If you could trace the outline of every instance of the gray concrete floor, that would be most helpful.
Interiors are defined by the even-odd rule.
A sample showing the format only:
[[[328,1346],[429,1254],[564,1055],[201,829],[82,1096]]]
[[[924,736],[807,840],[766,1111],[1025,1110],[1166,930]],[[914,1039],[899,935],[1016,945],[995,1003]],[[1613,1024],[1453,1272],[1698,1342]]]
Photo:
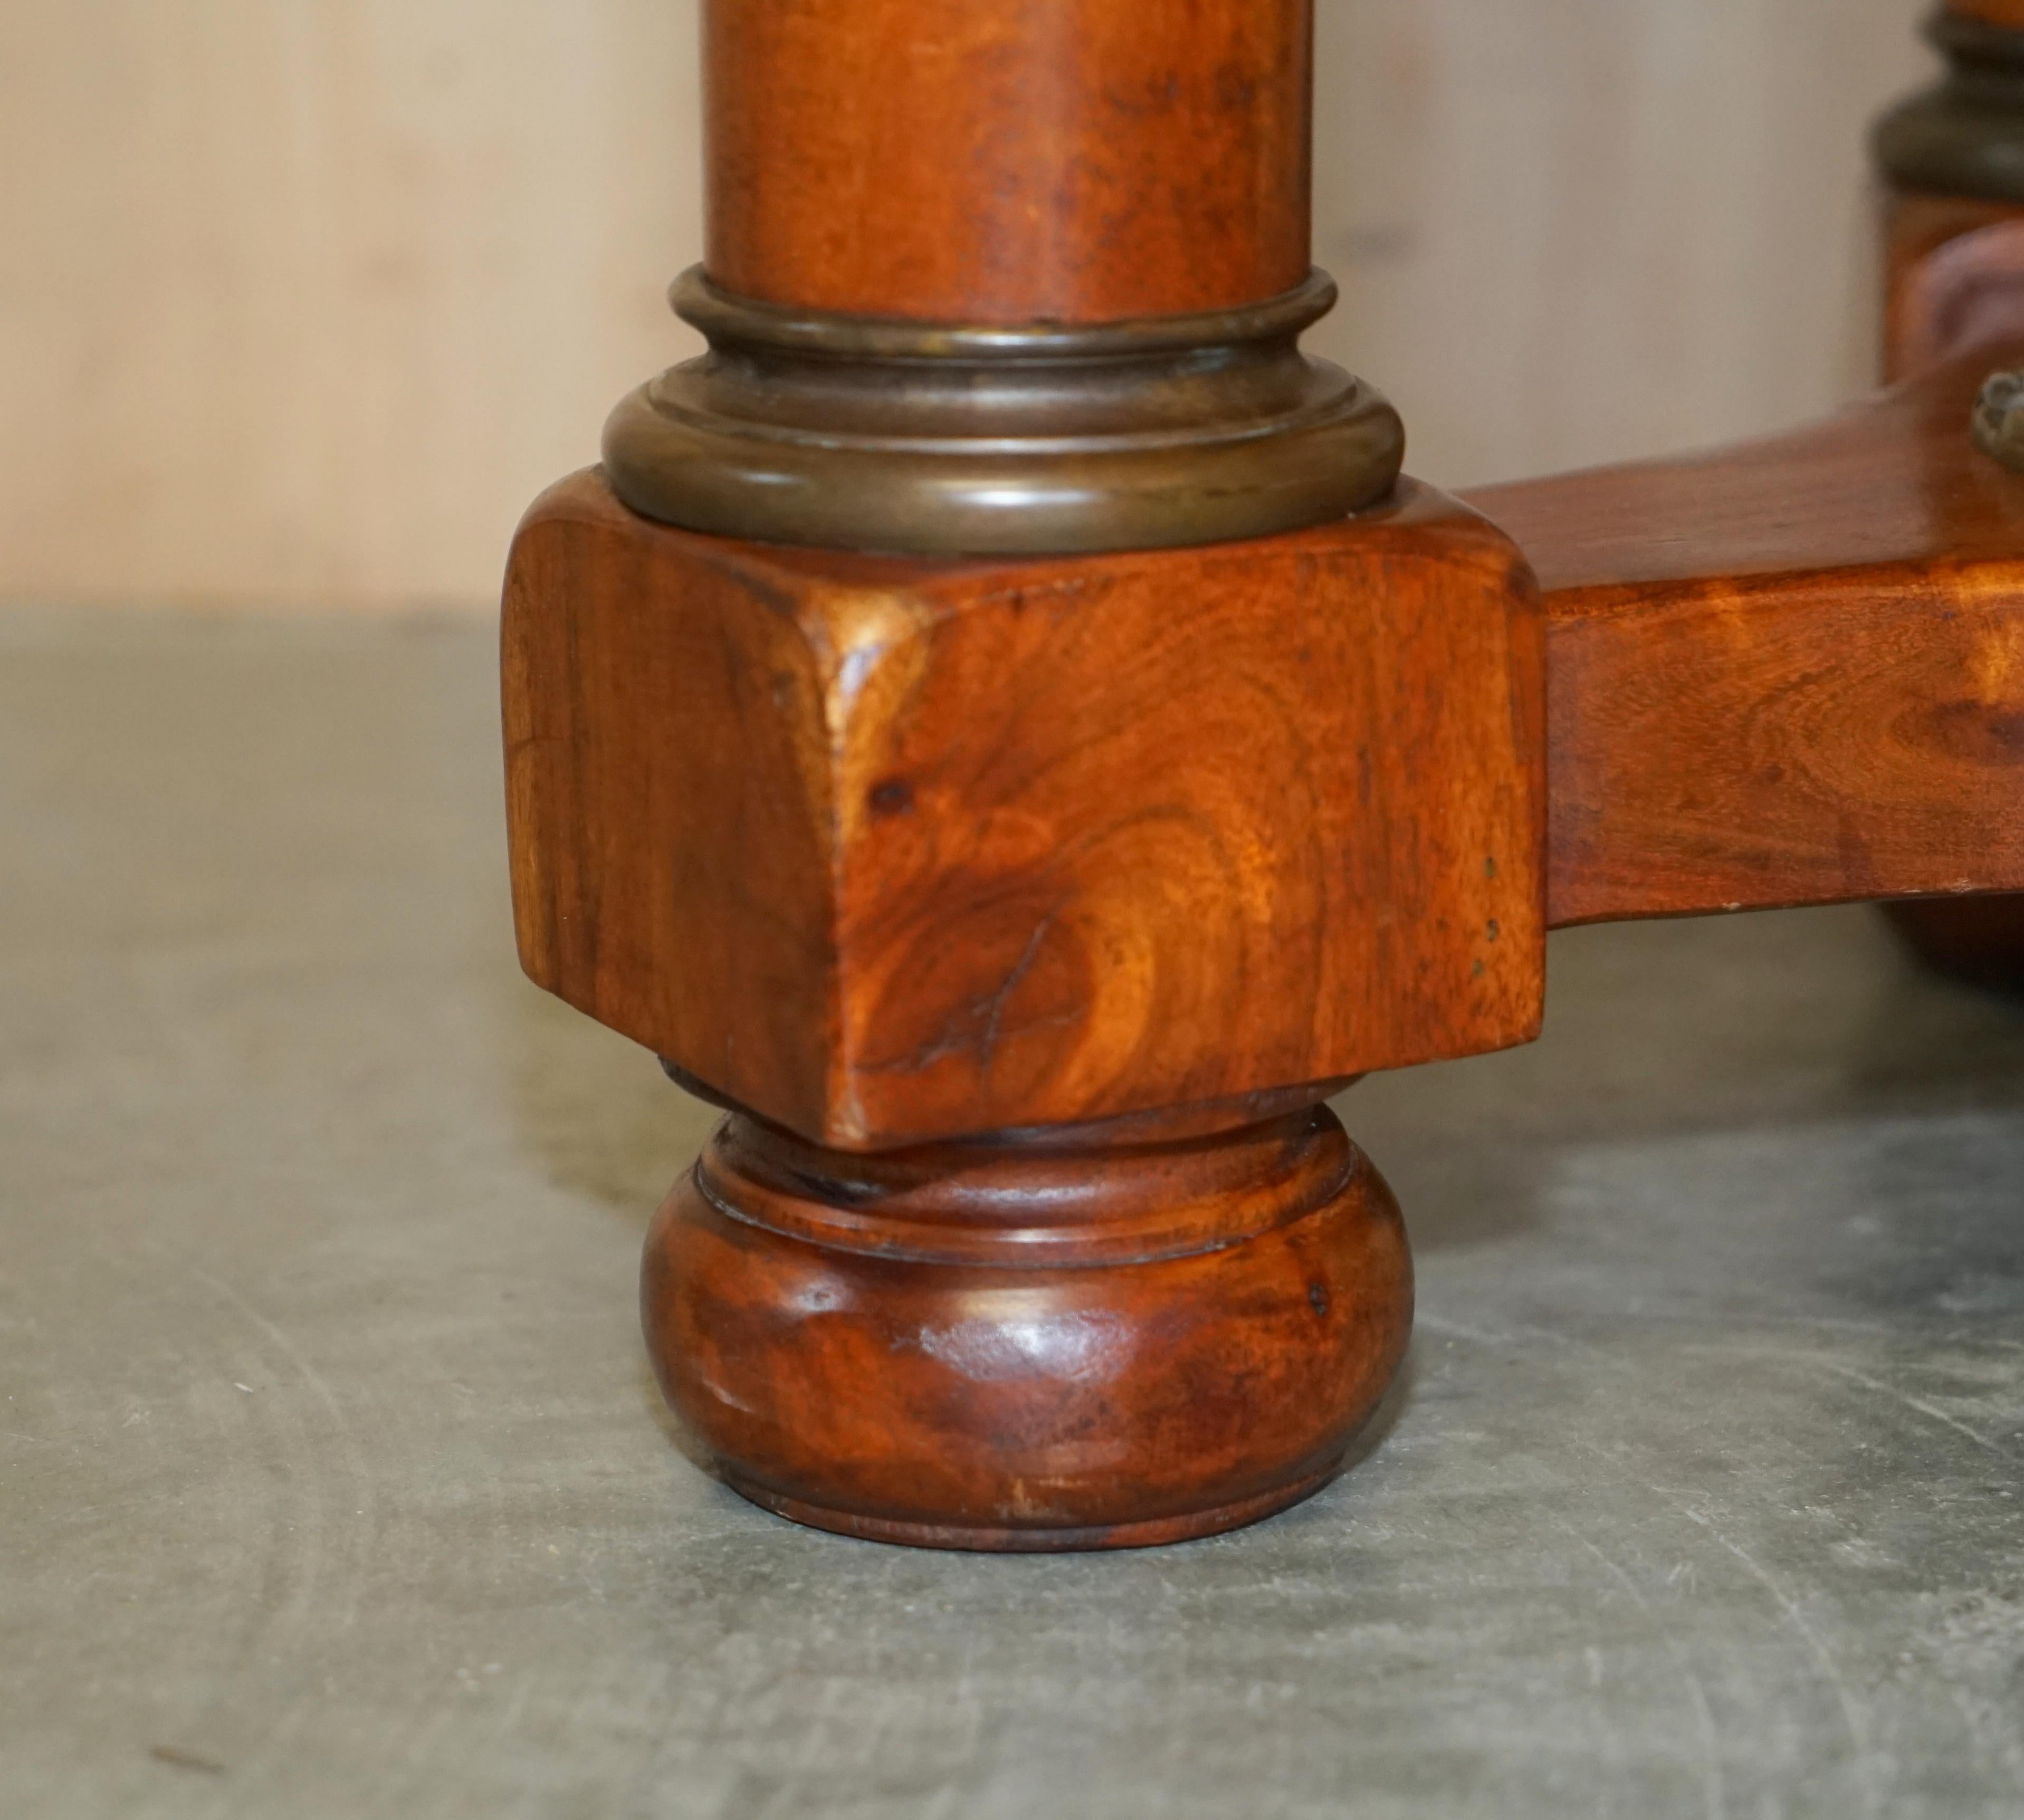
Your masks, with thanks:
[[[1917,976],[1861,910],[1586,932],[1558,939],[1549,1035],[1531,1052],[1367,1083],[1342,1108],[1404,1199],[1421,1270],[1418,1340],[1370,1457],[1329,1492],[1257,1530],[1161,1553],[1002,1560],[908,1553],[798,1530],[746,1507],[672,1445],[641,1358],[632,1299],[644,1222],[706,1126],[644,1056],[526,987],[509,952],[488,626],[19,613],[0,617],[0,1813],[9,1816],[1086,1817],[2019,1815],[2024,1793],[2024,1011]]]

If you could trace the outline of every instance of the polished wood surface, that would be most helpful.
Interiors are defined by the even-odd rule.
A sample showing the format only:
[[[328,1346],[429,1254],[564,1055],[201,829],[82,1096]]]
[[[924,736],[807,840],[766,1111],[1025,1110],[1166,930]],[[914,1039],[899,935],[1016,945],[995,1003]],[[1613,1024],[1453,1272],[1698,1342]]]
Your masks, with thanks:
[[[1974,450],[1967,432],[1970,405],[1989,370],[2024,362],[2024,342],[1972,350],[1881,399],[1810,430],[1720,453],[1490,489],[1473,500],[1522,542],[1546,594],[1551,676],[1549,914],[1556,923],[2024,886],[2024,482]]]
[[[708,0],[705,12],[708,269],[725,289],[772,302],[856,313],[976,322],[1096,321],[1194,312],[1258,301],[1297,285],[1309,268],[1312,0]]]
[[[1394,494],[1395,434],[1366,486],[1317,510],[1001,544],[947,522],[958,460],[951,437],[981,439],[991,495],[1129,492],[1083,442],[1180,448],[1192,438],[1204,513],[1306,427],[1307,408],[1223,422],[1212,380],[1245,368],[1235,331],[1192,320],[1322,283],[1310,274],[1311,0],[706,0],[708,279],[750,331],[715,346],[702,384],[759,345],[790,306],[820,344],[801,407],[839,387],[917,404],[940,383],[955,427],[852,441],[822,411],[794,415],[776,372],[761,375],[756,408],[768,452],[789,427],[816,431],[823,471],[789,478],[832,507],[856,484],[874,494],[864,511],[764,524],[687,506],[743,458],[737,438],[675,438],[673,494],[614,492],[630,471],[578,475],[530,511],[510,555],[501,638],[515,926],[530,977],[623,1034],[732,1116],[654,1223],[643,1280],[648,1349],[670,1400],[732,1485],[797,1520],[878,1540],[979,1549],[1119,1547],[1204,1535],[1269,1514],[1337,1470],[1403,1355],[1411,1277],[1399,1212],[1388,1192],[1318,1102],[1355,1075],[1528,1038],[1543,1006],[1545,654],[1537,592],[1516,548],[1484,519],[1408,484]],[[1181,318],[1118,339],[1181,342],[1179,383],[1141,386],[1151,421],[1102,438],[1086,432],[1087,400],[1036,441],[1036,471],[1006,467],[1001,447],[1022,422],[1009,383],[977,370],[974,339],[937,331],[890,353],[895,330],[849,319],[1062,326]],[[943,455],[918,474],[918,535],[867,535],[896,441]],[[1081,354],[1058,359],[1048,399],[1100,375]],[[670,424],[690,426],[723,395],[668,396]]]
[[[515,917],[530,976],[732,1101],[830,1146],[857,1150],[1226,1100],[1520,1042],[1537,1031],[1543,994],[1541,628],[1528,578],[1510,542],[1450,500],[1413,485],[1382,511],[1314,530],[1205,549],[995,562],[869,557],[735,544],[637,519],[591,474],[565,482],[534,508],[514,549],[503,646]]]
[[[1287,534],[1183,548],[999,558],[875,555],[713,538],[633,517],[596,472],[553,489],[524,522],[509,564],[502,647],[515,909],[522,961],[536,981],[642,1044],[732,1115],[649,1234],[642,1302],[650,1350],[667,1395],[733,1486],[796,1519],[880,1540],[989,1549],[1118,1547],[1209,1533],[1282,1508],[1336,1471],[1398,1364],[1410,1316],[1410,1273],[1396,1206],[1319,1100],[1358,1074],[1524,1042],[1539,1026],[1546,923],[2024,885],[2024,482],[1974,452],[1967,408],[1985,373],[2024,347],[1980,343],[1989,263],[1894,315],[1901,341],[1977,345],[1875,405],[1810,431],[1720,454],[1498,489],[1468,507],[1409,482],[1376,508]],[[1306,4],[953,0],[714,0],[709,21],[713,277],[732,293],[804,309],[988,322],[1095,321],[1242,302],[1286,289],[1306,268]],[[1932,233],[1923,271],[1963,239],[1907,208],[1900,244]],[[948,335],[908,358],[947,362]]]
[[[874,1539],[945,1547],[1060,1550],[1168,1542],[1256,1520],[1325,1482],[1392,1378],[1410,1325],[1410,1272],[1396,1206],[1318,1100],[1364,1071],[1502,1047],[1535,1034],[1543,1005],[1543,627],[1529,572],[1508,538],[1451,500],[1410,483],[1386,507],[1318,529],[1209,548],[1013,562],[904,558],[742,544],[673,529],[627,513],[595,472],[563,482],[531,511],[511,558],[502,634],[509,826],[521,955],[535,980],[639,1042],[734,1115],[653,1228],[642,1295],[649,1347],[671,1401],[732,1485],[783,1515]]]
[[[878,1540],[995,1549],[1122,1547],[1176,1540],[1252,1521],[1306,1494],[1333,1474],[1402,1358],[1411,1315],[1411,1273],[1398,1207],[1326,1108],[1313,1107],[1215,1137],[1104,1147],[1065,1134],[1050,1142],[968,1145],[864,1158],[823,1152],[742,1116],[728,1119],[650,1232],[642,1300],[651,1353],[670,1401],[746,1496],[803,1521]]]

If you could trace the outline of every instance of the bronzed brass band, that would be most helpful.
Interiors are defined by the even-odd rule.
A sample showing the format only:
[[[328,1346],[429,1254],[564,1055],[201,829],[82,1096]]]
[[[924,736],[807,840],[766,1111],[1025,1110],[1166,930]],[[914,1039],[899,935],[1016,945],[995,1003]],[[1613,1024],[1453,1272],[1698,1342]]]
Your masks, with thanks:
[[[1886,115],[1876,127],[1874,145],[1884,175],[1898,188],[2024,205],[2024,32],[1942,10],[1927,27],[1927,35],[1949,59],[1949,72],[1940,84]]]
[[[1066,554],[1221,542],[1285,531],[1340,518],[1388,496],[1399,472],[1405,438],[1398,415],[1382,397],[1336,367],[1302,355],[1298,337],[1333,305],[1334,283],[1318,271],[1296,290],[1249,308],[1101,325],[965,326],[794,312],[728,295],[696,267],[673,287],[674,308],[706,335],[711,350],[629,395],[607,423],[603,457],[614,489],[636,511],[680,526],[744,539],[854,549],[938,554]]]

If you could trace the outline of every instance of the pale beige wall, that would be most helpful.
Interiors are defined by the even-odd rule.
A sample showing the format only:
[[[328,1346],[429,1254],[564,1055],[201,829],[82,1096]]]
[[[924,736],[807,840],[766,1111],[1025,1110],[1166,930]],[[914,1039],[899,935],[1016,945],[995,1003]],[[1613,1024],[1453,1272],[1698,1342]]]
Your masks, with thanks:
[[[1775,428],[1831,407],[1868,380],[1876,341],[1873,222],[1864,139],[1874,114],[1935,71],[1916,31],[1930,0],[1320,0],[1317,258],[1344,280],[1345,304],[1323,335],[1329,350],[1388,389],[1407,417],[1414,467],[1445,484],[1466,484],[1652,452]]]
[[[375,605],[489,600],[517,511],[546,481],[592,458],[601,416],[622,390],[690,345],[661,302],[665,280],[698,251],[693,0],[6,0],[0,5],[0,596]],[[1345,280],[1345,305],[1318,340],[1391,391],[1408,414],[1417,471],[1454,485],[1775,427],[1845,396],[1868,358],[1861,133],[1868,115],[1929,67],[1913,36],[1924,0],[1322,0],[1318,255]]]
[[[690,0],[0,0],[0,594],[382,602],[490,596],[518,511],[548,482],[593,458],[603,412],[684,342],[661,291],[698,245],[694,5]]]

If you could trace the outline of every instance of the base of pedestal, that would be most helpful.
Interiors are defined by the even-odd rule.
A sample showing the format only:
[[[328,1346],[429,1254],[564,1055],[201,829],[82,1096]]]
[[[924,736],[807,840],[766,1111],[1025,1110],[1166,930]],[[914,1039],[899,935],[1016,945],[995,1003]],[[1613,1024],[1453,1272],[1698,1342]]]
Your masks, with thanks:
[[[891,1521],[814,1506],[739,1479],[727,1470],[726,1483],[748,1501],[798,1524],[862,1540],[911,1547],[999,1553],[1061,1553],[1113,1551],[1158,1547],[1205,1538],[1252,1525],[1290,1508],[1326,1487],[1341,1470],[1340,1463],[1283,1489],[1189,1515],[1108,1525],[1058,1528],[977,1528]]]
[[[1312,1107],[1241,1130],[1164,1143],[1098,1147],[1037,1139],[847,1158],[735,1115],[662,1208],[647,1242],[642,1304],[650,1352],[670,1402],[742,1496],[792,1520],[872,1540],[959,1549],[1038,1551],[1143,1547],[1208,1536],[1267,1517],[1314,1492],[1337,1472],[1402,1357],[1411,1317],[1411,1272],[1401,1220],[1390,1192],[1325,1108]]]

